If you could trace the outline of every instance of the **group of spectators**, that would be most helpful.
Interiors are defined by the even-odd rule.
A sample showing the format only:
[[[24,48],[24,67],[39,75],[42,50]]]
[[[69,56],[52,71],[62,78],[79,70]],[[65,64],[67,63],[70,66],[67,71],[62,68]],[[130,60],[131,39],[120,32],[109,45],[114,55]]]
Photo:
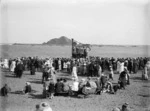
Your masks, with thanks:
[[[43,71],[43,66],[44,64],[48,64],[54,67],[55,70],[58,71],[66,70],[67,72],[71,73],[74,63],[77,65],[78,69],[78,74],[90,76],[98,76],[98,71],[100,68],[101,72],[103,72],[110,69],[110,66],[112,66],[113,71],[121,72],[121,67],[123,70],[123,66],[127,67],[127,68],[129,71],[129,73],[137,73],[138,70],[142,70],[147,62],[150,58],[146,57],[128,58],[106,58],[108,57],[103,58],[97,57],[81,58],[77,59],[67,58],[45,58],[43,59],[36,56],[37,57],[24,57],[12,59],[13,58],[7,59],[1,59],[0,62],[1,67],[8,68],[10,68],[10,71],[14,72],[15,70],[16,72],[18,71],[14,69],[25,70],[30,70],[30,72],[33,76],[34,75],[36,71]],[[23,67],[20,65],[21,63],[23,66]],[[19,65],[19,67],[16,66]]]
[[[103,89],[106,88],[107,84],[109,84],[110,91],[113,92],[112,88],[114,87],[110,84],[110,80],[113,80],[114,72],[120,73],[118,81],[120,87],[125,89],[126,84],[130,84],[129,77],[131,73],[137,73],[138,70],[144,70],[144,74],[145,73],[145,67],[146,63],[150,60],[150,58],[146,57],[130,58],[107,58],[93,57],[76,59],[72,58],[49,58],[41,59],[36,56],[37,57],[24,57],[13,59],[7,59],[1,60],[1,67],[6,68],[7,68],[16,75],[16,77],[22,78],[21,77],[22,75],[24,70],[30,71],[31,75],[34,75],[36,71],[41,71],[43,75],[42,76],[42,83],[45,84],[46,81],[49,81],[49,79],[52,79],[53,83],[57,86],[57,82],[62,84],[62,80],[57,80],[56,75],[56,73],[61,71],[65,71],[71,74],[74,80],[78,81],[78,75],[83,75],[89,77],[96,77],[100,79],[100,85],[94,85],[96,86],[95,90],[96,88],[101,89],[97,87],[99,86]],[[103,73],[105,70],[109,71],[109,76],[103,75]],[[44,88],[47,89],[49,88],[45,88],[50,84],[44,86]],[[64,91],[59,91],[62,92]]]
[[[143,78],[147,78],[148,80],[148,70],[150,70],[150,58],[146,57],[130,58],[107,58],[93,57],[76,59],[72,58],[49,58],[41,59],[37,57],[20,57],[22,58],[10,59],[1,59],[0,63],[2,67],[7,69],[20,78],[22,77],[23,71],[30,71],[30,75],[35,75],[37,71],[42,73],[43,93],[43,97],[52,99],[55,96],[59,96],[63,95],[68,96],[86,97],[90,94],[100,94],[105,92],[109,93],[114,94],[116,93],[118,89],[125,89],[126,85],[130,85],[130,74],[136,74],[139,70],[143,70],[142,77]],[[70,73],[72,76],[72,83],[68,82],[67,79],[61,78],[56,78],[57,72],[61,72],[59,71],[64,71]],[[23,92],[26,94],[31,93],[32,89],[31,84],[27,81],[25,88],[24,86]],[[1,89],[1,93],[3,96],[7,96],[7,94],[10,90],[6,83]],[[119,74],[118,83],[116,84],[112,84],[114,73],[115,72]],[[78,75],[86,76],[88,78],[79,80]],[[108,76],[104,74],[105,70],[109,72],[109,76]],[[38,109],[39,106],[35,107]],[[92,78],[92,77],[96,77],[97,78]]]

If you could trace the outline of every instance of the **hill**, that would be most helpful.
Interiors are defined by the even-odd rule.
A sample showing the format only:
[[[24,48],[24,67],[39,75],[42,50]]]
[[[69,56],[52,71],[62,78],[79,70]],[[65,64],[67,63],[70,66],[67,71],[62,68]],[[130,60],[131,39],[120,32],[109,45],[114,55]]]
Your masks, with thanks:
[[[69,46],[72,44],[72,40],[64,36],[59,37],[61,38],[56,38],[52,39],[45,43],[44,41],[43,45],[56,45],[61,46],[68,45],[66,46],[70,45]]]

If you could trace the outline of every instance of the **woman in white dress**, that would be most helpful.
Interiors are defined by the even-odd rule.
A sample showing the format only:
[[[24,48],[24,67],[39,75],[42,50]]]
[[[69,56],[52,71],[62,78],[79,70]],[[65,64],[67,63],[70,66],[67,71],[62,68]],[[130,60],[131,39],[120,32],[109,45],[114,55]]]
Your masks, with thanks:
[[[4,59],[4,66],[3,67],[7,69],[8,67],[9,69],[8,60],[9,59]]]
[[[61,60],[59,58],[58,63],[59,67],[59,71],[63,70],[61,68]]]
[[[72,70],[72,75],[73,79],[79,80],[78,79],[77,72],[77,68],[76,64],[74,64]]]
[[[120,64],[119,68],[120,67],[119,71],[119,75],[123,70],[124,72],[124,62],[122,61],[121,60]]]
[[[148,61],[145,66],[144,69],[142,76],[142,79],[147,80],[148,80],[148,79],[150,75],[150,61]]]
[[[16,65],[16,61],[14,59],[11,63],[10,67],[10,71],[13,72],[14,72]]]

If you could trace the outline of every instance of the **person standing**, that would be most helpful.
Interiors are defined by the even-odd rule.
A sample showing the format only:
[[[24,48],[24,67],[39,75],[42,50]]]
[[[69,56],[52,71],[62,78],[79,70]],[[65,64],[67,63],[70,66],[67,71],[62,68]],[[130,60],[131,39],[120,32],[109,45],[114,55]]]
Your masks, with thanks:
[[[76,64],[74,64],[72,70],[72,75],[73,79],[79,80],[78,79],[77,72],[77,68]]]
[[[10,67],[10,71],[13,72],[15,71],[16,63],[16,61],[14,59],[11,63]]]
[[[119,68],[120,68],[119,71],[119,75],[123,70],[124,72],[124,64],[123,60],[121,60]]]
[[[20,78],[21,78],[23,73],[24,67],[22,61],[19,60],[17,65],[16,68],[16,76]]]
[[[109,79],[112,79],[113,81],[114,73],[112,66],[110,66]]]

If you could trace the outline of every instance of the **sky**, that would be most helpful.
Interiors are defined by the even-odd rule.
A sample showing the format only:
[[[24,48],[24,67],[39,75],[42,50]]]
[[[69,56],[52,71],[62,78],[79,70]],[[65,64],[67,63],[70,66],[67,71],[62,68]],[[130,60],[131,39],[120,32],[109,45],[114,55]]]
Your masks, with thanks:
[[[0,43],[41,43],[46,42],[54,38],[58,38],[61,36],[65,36],[71,39],[72,38],[82,43],[96,44],[117,45],[150,45],[150,0],[1,0],[0,7]]]

